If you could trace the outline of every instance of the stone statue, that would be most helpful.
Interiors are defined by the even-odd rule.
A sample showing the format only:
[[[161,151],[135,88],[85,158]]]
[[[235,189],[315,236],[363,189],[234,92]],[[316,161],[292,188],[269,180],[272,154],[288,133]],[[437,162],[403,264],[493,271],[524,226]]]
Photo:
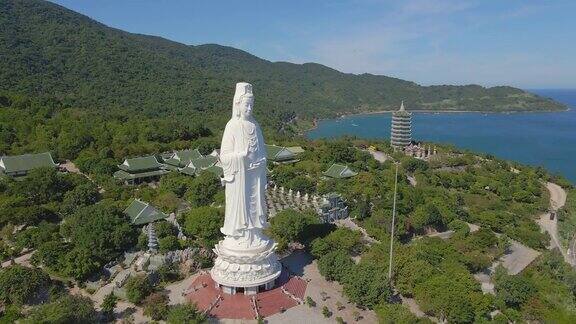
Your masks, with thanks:
[[[265,198],[267,182],[266,177],[266,149],[260,127],[252,115],[254,99],[251,85],[247,83],[237,83],[233,104],[233,114],[225,129],[222,140],[220,158],[224,174],[222,181],[225,186],[226,202],[224,226],[220,230],[229,238],[233,238],[239,244],[251,245],[258,242],[261,231],[267,225],[267,209]]]
[[[268,225],[267,220],[266,189],[267,185],[266,172],[266,148],[260,127],[252,115],[254,100],[251,83],[237,83],[233,103],[232,117],[226,125],[221,144],[220,159],[223,170],[222,182],[225,187],[225,219],[221,232],[226,236],[213,248],[217,257],[211,272],[212,278],[224,292],[233,294],[241,288],[245,294],[252,294],[262,289],[270,289],[281,272],[281,266],[275,253],[276,243],[262,232]]]

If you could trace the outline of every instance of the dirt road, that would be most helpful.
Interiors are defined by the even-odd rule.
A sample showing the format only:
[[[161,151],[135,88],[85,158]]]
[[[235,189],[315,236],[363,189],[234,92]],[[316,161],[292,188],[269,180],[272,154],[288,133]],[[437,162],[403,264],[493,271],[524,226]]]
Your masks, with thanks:
[[[562,246],[559,239],[557,225],[557,216],[550,220],[550,212],[541,214],[537,221],[536,221],[543,231],[548,232],[551,238],[549,249],[558,248],[562,254],[566,262],[573,265],[575,264],[575,260],[569,257],[566,251]],[[564,189],[558,185],[550,182],[545,185],[550,193],[550,210],[556,211],[565,205],[567,195]]]

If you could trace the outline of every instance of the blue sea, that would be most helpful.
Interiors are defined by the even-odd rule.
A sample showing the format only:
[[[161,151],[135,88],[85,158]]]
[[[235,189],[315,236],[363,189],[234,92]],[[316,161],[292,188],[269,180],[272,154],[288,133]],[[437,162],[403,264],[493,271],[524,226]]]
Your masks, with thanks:
[[[576,183],[576,90],[528,90],[541,96],[550,97],[569,106],[570,111],[560,112],[526,113],[417,113],[413,113],[413,139],[418,140],[452,144],[458,147],[491,154],[504,159],[513,160],[535,166],[542,166],[554,173],[558,173]],[[307,134],[309,138],[327,138],[345,135],[355,135],[359,137],[389,139],[391,114],[380,114],[358,115],[332,120],[320,121],[318,127]]]

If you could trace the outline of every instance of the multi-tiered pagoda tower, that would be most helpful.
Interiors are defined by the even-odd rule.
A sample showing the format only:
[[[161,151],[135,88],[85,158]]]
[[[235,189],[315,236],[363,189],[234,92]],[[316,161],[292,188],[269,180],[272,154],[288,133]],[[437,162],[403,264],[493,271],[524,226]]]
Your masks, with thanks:
[[[402,100],[400,110],[393,112],[391,127],[391,146],[395,149],[401,149],[411,144],[411,113],[405,110]]]

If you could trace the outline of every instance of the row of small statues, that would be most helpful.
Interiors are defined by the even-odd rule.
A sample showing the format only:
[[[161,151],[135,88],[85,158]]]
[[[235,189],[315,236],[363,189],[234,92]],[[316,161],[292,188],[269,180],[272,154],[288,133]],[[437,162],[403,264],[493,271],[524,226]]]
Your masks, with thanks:
[[[310,195],[306,192],[303,196],[299,191],[294,192],[291,188],[287,190],[283,187],[279,187],[274,185],[270,185],[267,195],[268,204],[270,211],[269,211],[272,216],[276,214],[279,211],[290,208],[298,210],[313,209],[318,209],[325,199],[317,195]]]

